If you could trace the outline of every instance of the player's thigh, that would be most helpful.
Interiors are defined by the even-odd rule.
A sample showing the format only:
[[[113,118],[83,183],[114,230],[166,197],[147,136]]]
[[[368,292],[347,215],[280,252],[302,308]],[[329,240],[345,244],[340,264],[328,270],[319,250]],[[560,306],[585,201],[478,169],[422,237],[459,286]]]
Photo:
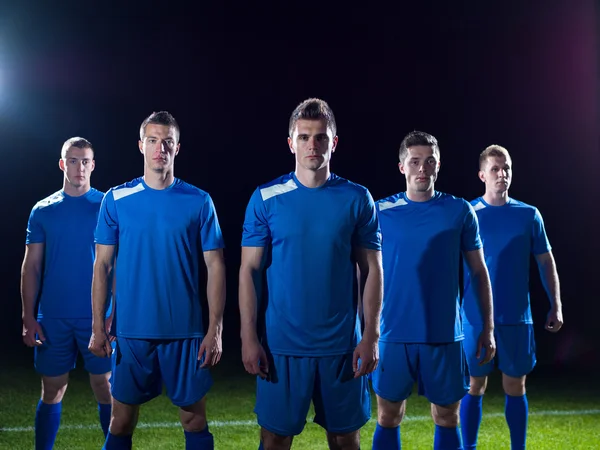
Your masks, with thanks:
[[[497,346],[497,352],[498,366],[501,372],[511,377],[518,378],[522,377],[530,373],[533,369],[536,363],[536,348],[533,324],[523,324],[521,325],[501,325],[497,326],[495,331]]]
[[[474,377],[486,377],[493,371],[496,363],[496,358],[489,362],[483,365],[480,364],[485,356],[485,349],[483,349],[480,358],[476,358],[478,341],[480,335],[483,330],[483,326],[479,325],[473,325],[466,323],[462,325],[465,337],[463,343],[464,353],[470,375]]]
[[[351,353],[344,355],[317,358],[317,372],[313,400],[315,411],[314,422],[322,426],[327,432],[342,435],[348,434],[360,429],[369,420],[371,413],[371,404],[367,376],[354,377],[353,366],[353,355]]]
[[[390,402],[401,402],[409,397],[416,380],[417,366],[418,344],[411,344],[384,342],[379,342],[379,363],[377,368],[371,375],[372,384],[374,392],[380,397]]]
[[[257,390],[255,411],[259,425],[269,432],[279,436],[294,436],[300,434],[304,428],[314,390],[317,365],[317,359],[308,357],[297,357],[278,355],[269,355],[269,373],[266,380],[257,377]]]
[[[112,359],[112,371],[110,380],[112,396],[120,402],[129,405],[140,405],[160,395],[162,391],[162,382],[157,354],[157,342],[152,340],[133,339],[117,337]]]
[[[205,429],[207,424],[206,413],[206,396],[200,400],[190,405],[185,406],[181,406],[179,412],[182,425],[185,431],[192,432],[200,432]]]
[[[68,373],[75,367],[77,359],[77,348],[74,336],[74,332],[69,320],[62,319],[51,319],[43,318],[39,320],[46,339],[41,346],[35,347],[34,358],[35,368],[37,372],[44,376],[55,377]]]
[[[139,417],[139,405],[123,403],[113,398],[111,413],[110,432],[111,434],[120,436],[132,434],[137,424]]]
[[[71,322],[73,327],[75,340],[79,351],[82,355],[84,362],[84,367],[87,372],[93,375],[98,375],[107,373],[111,371],[111,357],[98,357],[92,354],[88,349],[90,338],[92,331],[91,319],[73,319]],[[114,350],[115,343],[113,341],[112,345]]]
[[[433,420],[436,425],[448,428],[452,428],[458,426],[459,422],[459,412],[460,402],[458,401],[448,405],[441,405],[431,404],[431,412]]]
[[[419,344],[419,394],[425,396],[431,403],[442,406],[451,405],[461,400],[468,391],[468,372],[463,349],[463,341],[444,344]]]
[[[184,407],[192,405],[200,401],[209,391],[213,383],[209,369],[200,367],[203,361],[197,359],[202,341],[201,337],[161,341],[157,347],[157,351],[162,379],[166,388],[167,395],[175,406]]]

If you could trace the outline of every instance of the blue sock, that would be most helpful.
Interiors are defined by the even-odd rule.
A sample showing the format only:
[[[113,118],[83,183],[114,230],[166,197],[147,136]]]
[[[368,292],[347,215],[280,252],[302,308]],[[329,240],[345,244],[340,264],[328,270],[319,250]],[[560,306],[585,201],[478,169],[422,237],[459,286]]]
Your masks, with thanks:
[[[111,416],[111,404],[98,403],[98,410],[100,423],[105,437],[105,439],[108,434],[109,427]]]
[[[482,404],[483,396],[475,396],[468,394],[461,400],[460,413],[460,418],[462,438],[465,450],[471,450],[476,449],[478,434],[482,418]]]
[[[400,450],[401,448],[400,427],[390,428],[383,427],[377,423],[373,437],[372,450]]]
[[[434,450],[461,450],[463,449],[459,432],[458,427],[448,428],[435,425],[434,444]]]
[[[264,447],[262,442],[261,440],[259,447],[259,449],[257,450],[264,450]]]
[[[49,404],[45,403],[40,399],[37,406],[35,418],[35,450],[52,450],[59,427],[60,423],[62,408],[62,402],[54,404]]]
[[[214,439],[212,434],[211,434],[207,425],[203,431],[199,432],[189,432],[184,430],[185,437],[186,443],[186,450],[214,450]]]
[[[114,435],[109,432],[107,435],[105,443],[102,450],[132,450],[132,435],[128,435],[120,436]]]
[[[505,416],[510,432],[512,450],[525,449],[528,419],[528,403],[526,395],[520,396],[512,396],[506,395],[505,410]]]

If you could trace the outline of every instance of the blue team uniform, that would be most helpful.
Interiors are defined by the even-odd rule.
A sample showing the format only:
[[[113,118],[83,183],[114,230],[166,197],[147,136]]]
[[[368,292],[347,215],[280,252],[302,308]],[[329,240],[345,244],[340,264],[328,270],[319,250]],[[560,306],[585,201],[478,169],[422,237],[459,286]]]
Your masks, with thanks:
[[[261,309],[265,310],[265,325],[262,331],[262,342],[271,358],[268,380],[258,378],[256,412],[259,424],[270,431],[285,436],[300,434],[312,399],[315,407],[315,422],[331,432],[346,433],[361,428],[370,418],[370,401],[366,377],[355,379],[352,368],[352,354],[360,338],[360,325],[357,315],[357,293],[354,248],[380,250],[381,238],[373,200],[366,188],[332,174],[323,187],[307,188],[300,183],[293,172],[259,187],[252,196],[246,211],[242,242],[242,247],[265,247],[267,292],[263,297]]]
[[[75,367],[78,351],[82,353],[86,370],[93,374],[102,374],[110,371],[110,361],[103,358],[97,358],[88,351],[88,345],[91,332],[92,312],[91,307],[91,287],[95,254],[94,233],[103,193],[92,187],[86,194],[73,198],[61,190],[38,202],[31,211],[27,229],[26,244],[44,243],[44,265],[37,317],[47,339],[42,345],[35,348],[35,367],[38,372],[46,376],[57,376],[68,372]]]
[[[151,189],[141,177],[107,191],[102,202],[95,239],[97,244],[117,246],[115,313],[117,343],[113,360],[112,389],[113,396],[122,403],[141,404],[161,394],[163,382],[174,405],[185,406],[195,403],[205,395],[212,383],[208,370],[200,368],[201,361],[196,360],[203,335],[200,276],[202,252],[224,248],[223,238],[213,202],[207,193],[177,178],[169,188],[161,190]]]
[[[490,276],[493,294],[494,306],[495,335],[497,343],[497,351],[495,360],[481,367],[474,355],[478,336],[482,329],[482,321],[476,296],[469,281],[467,268],[465,268],[465,278],[462,316],[465,324],[465,346],[470,373],[474,376],[484,376],[490,373],[496,365],[507,375],[517,377],[525,375],[532,370],[536,363],[535,348],[529,292],[529,274],[531,254],[538,255],[551,251],[551,247],[547,238],[542,217],[536,208],[511,198],[503,206],[493,206],[488,204],[480,197],[471,202],[478,217],[486,262]]]
[[[466,369],[462,352],[463,335],[460,316],[459,296],[459,264],[461,252],[468,252],[481,248],[476,215],[467,201],[436,191],[433,198],[425,202],[412,202],[403,192],[376,202],[383,240],[382,251],[384,278],[384,294],[381,318],[380,363],[372,377],[374,390],[383,399],[400,402],[409,396],[416,381],[419,386],[419,394],[426,396],[430,402],[440,405],[448,405],[460,400],[467,391]]]

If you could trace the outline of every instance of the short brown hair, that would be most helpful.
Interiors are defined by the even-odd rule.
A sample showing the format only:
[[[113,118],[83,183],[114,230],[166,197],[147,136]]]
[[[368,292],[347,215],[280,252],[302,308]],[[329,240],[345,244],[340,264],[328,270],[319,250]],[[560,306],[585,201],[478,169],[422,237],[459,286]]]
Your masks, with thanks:
[[[329,105],[323,100],[316,98],[309,98],[298,105],[292,113],[289,122],[289,137],[292,137],[297,121],[302,119],[307,120],[324,120],[327,122],[327,126],[332,132],[333,136],[336,136],[337,130],[335,119],[333,112]]]
[[[178,143],[180,139],[180,129],[178,124],[174,117],[169,112],[165,111],[160,111],[158,112],[154,112],[143,121],[140,127],[140,140],[143,141],[144,140],[146,127],[149,124],[153,124],[166,126],[175,128],[176,134],[176,139]]]
[[[87,139],[80,137],[72,137],[65,141],[62,147],[61,152],[61,158],[64,159],[66,158],[66,153],[70,147],[75,147],[81,149],[89,148],[94,152],[92,145]]]
[[[435,155],[440,159],[440,152],[438,142],[436,138],[432,135],[428,133],[420,131],[415,130],[407,134],[402,141],[398,154],[400,163],[403,163],[406,158],[408,154],[408,148],[415,146],[429,146],[432,150]]]
[[[489,146],[483,151],[481,153],[479,157],[479,165],[480,171],[489,157],[504,157],[508,161],[512,161],[509,153],[506,148],[499,145],[494,144]]]

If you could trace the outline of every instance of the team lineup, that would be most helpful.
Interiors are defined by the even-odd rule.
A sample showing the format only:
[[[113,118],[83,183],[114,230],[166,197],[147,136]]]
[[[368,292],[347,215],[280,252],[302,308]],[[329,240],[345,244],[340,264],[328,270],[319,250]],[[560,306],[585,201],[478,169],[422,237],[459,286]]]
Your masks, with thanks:
[[[528,414],[526,378],[537,362],[529,293],[530,259],[533,254],[550,304],[545,329],[556,333],[563,325],[559,278],[541,214],[537,208],[509,197],[513,162],[506,148],[493,144],[480,153],[478,175],[485,188],[483,195],[470,202],[434,189],[442,162],[437,138],[419,130],[406,135],[400,145],[398,166],[407,190],[375,202],[367,188],[332,173],[329,164],[339,142],[334,114],[326,101],[313,98],[299,104],[289,117],[288,146],[295,159],[295,170],[257,187],[247,205],[242,231],[238,297],[241,323],[242,361],[247,372],[257,377],[255,413],[260,430],[259,450],[291,449],[294,437],[303,431],[311,403],[330,450],[360,450],[360,430],[371,418],[371,388],[378,403],[373,450],[402,449],[401,426],[413,387],[431,403],[434,449],[476,449],[488,376],[496,368],[502,373],[506,417],[512,449],[526,449]],[[174,176],[174,161],[180,149],[180,128],[172,114],[163,111],[149,115],[141,124],[139,146],[144,162],[144,175],[102,193],[90,186],[95,163],[92,143],[78,136],[64,142],[58,167],[64,172],[62,189],[35,204],[29,218],[21,277],[23,342],[34,349],[34,367],[41,377],[42,389],[35,416],[35,449],[53,449],[70,374],[81,352],[98,408],[99,425],[105,437],[104,449],[131,449],[141,406],[164,392],[178,409],[187,449],[215,449],[205,398],[213,383],[210,370],[221,359],[225,285],[224,239],[210,194]],[[209,320],[202,320],[202,298],[207,297]]]

